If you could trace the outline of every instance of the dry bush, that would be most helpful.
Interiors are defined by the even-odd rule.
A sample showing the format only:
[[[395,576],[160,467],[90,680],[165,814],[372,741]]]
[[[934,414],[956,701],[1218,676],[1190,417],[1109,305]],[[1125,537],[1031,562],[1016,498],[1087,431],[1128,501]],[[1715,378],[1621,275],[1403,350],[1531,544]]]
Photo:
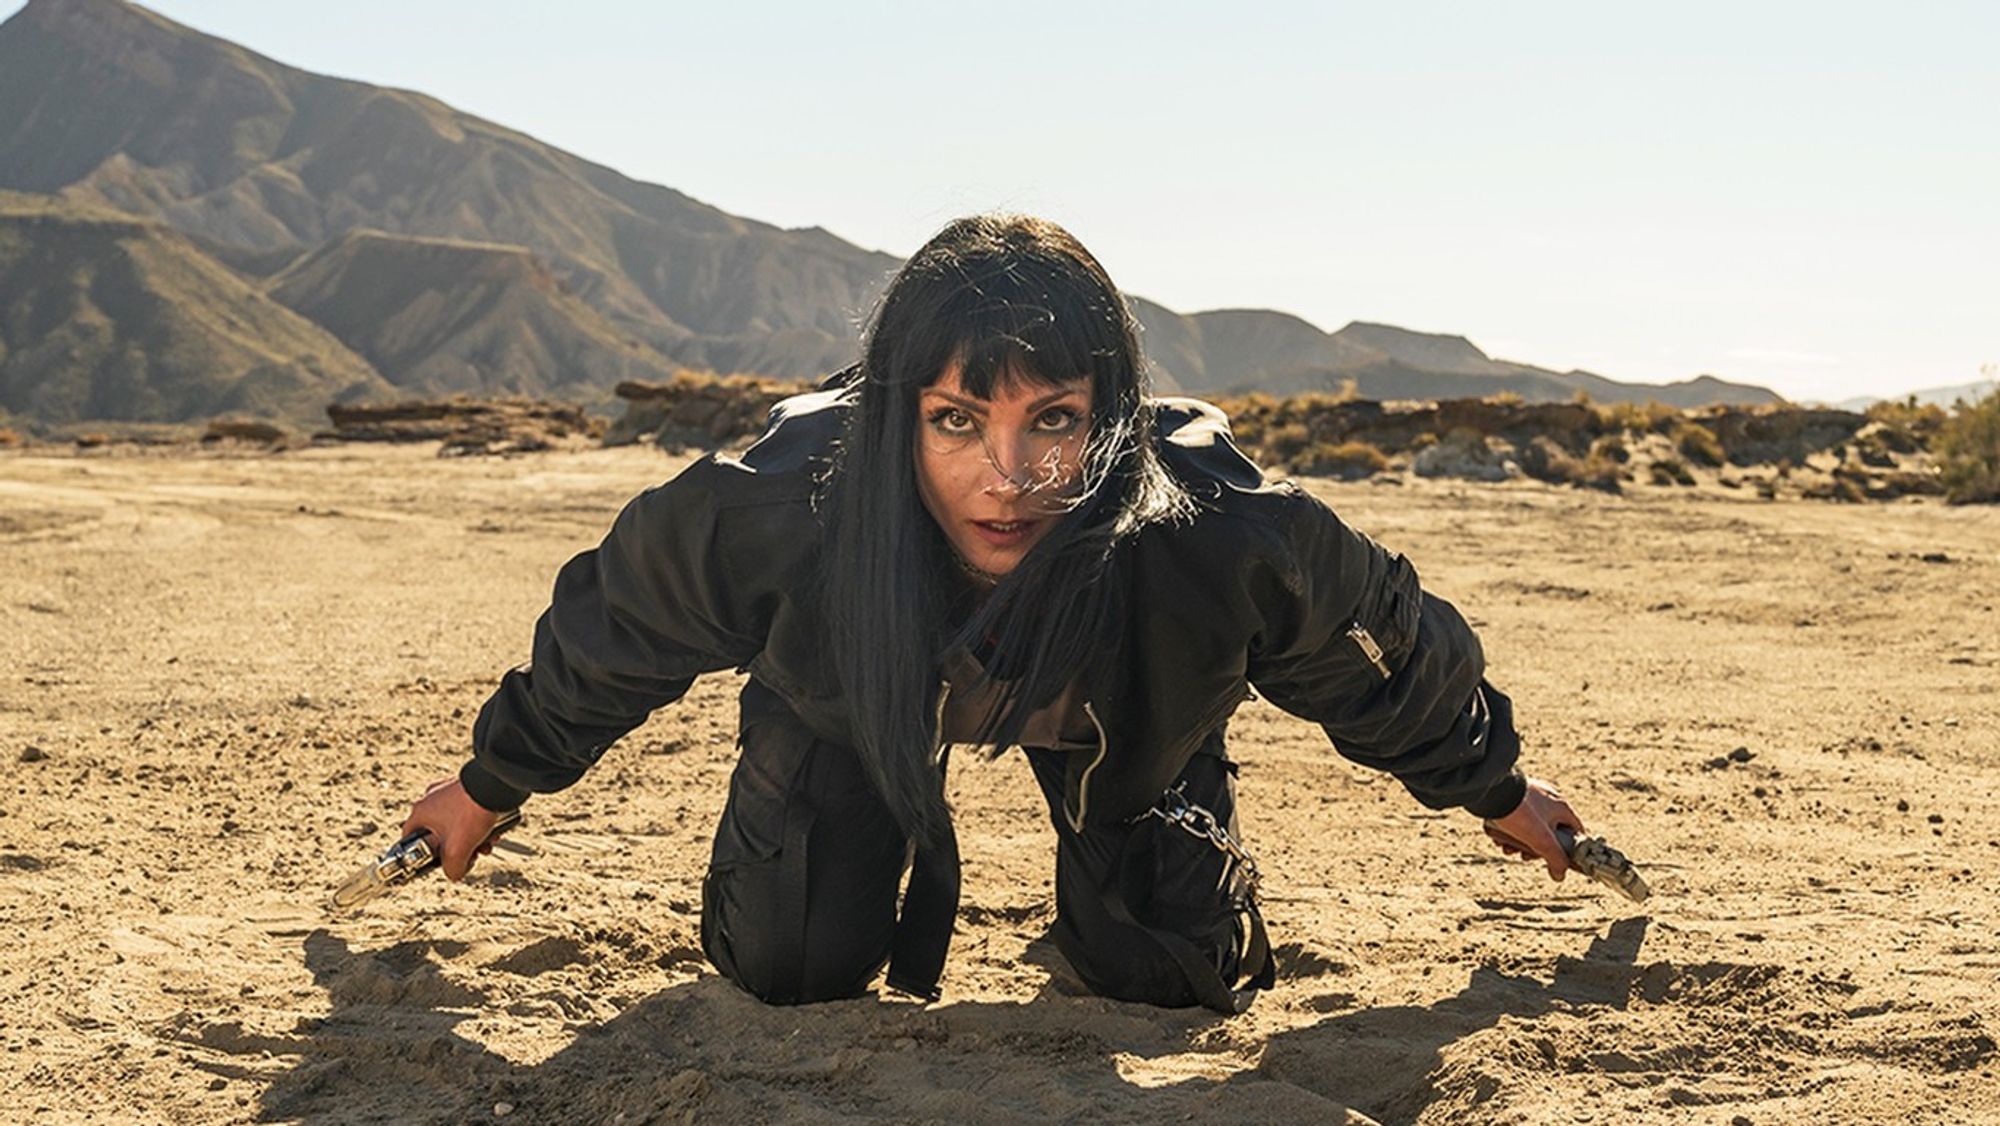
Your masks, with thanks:
[[[11,428],[0,427],[0,448],[15,448],[25,445],[25,439],[19,432]]]
[[[1656,485],[1669,485],[1691,486],[1695,484],[1695,479],[1685,463],[1675,458],[1666,458],[1655,461],[1650,468],[1651,482]]]
[[[1628,402],[1592,405],[1604,428],[1611,431],[1628,430],[1641,433],[1652,431],[1665,431],[1673,422],[1682,418],[1683,412],[1678,408],[1656,401],[1649,401],[1643,404]]]
[[[1292,462],[1292,472],[1314,475],[1330,476],[1345,480],[1362,479],[1389,468],[1389,459],[1380,449],[1366,442],[1349,441],[1337,444],[1321,443],[1315,444]]]
[[[1526,401],[1524,396],[1518,392],[1510,390],[1505,390],[1483,397],[1482,401],[1491,405],[1505,407],[1518,407],[1524,405]]]
[[[1288,422],[1271,428],[1263,434],[1262,448],[1270,459],[1280,463],[1289,463],[1304,453],[1312,443],[1312,436],[1307,426],[1300,422]]]
[[[1961,405],[1938,431],[1934,445],[1948,502],[1956,504],[2000,502],[2000,391],[1996,391],[1976,403]]]
[[[1691,463],[1708,467],[1719,467],[1724,463],[1726,456],[1720,441],[1712,430],[1701,424],[1682,417],[1674,426],[1671,436],[1680,454]]]
[[[1882,400],[1868,407],[1864,414],[1872,421],[1882,423],[1885,428],[1926,441],[1941,429],[1950,416],[1948,411],[1935,404],[1919,402],[1914,394],[1903,400]]]
[[[1631,458],[1630,450],[1621,436],[1614,434],[1607,434],[1593,441],[1586,460],[1603,460],[1620,465],[1628,463]]]
[[[1528,475],[1547,482],[1594,489],[1616,494],[1622,492],[1622,475],[1619,463],[1595,452],[1583,458],[1575,457],[1550,438],[1539,435],[1518,451],[1517,462]]]

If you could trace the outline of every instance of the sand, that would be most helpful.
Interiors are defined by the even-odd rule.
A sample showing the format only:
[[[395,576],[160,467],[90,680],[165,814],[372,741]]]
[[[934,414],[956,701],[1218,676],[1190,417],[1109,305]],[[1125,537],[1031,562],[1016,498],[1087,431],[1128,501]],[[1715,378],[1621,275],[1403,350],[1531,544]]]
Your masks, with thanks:
[[[1498,855],[1467,815],[1427,813],[1390,780],[1338,759],[1315,728],[1253,703],[1232,724],[1246,838],[1261,860],[1280,982],[1241,1017],[1116,1003],[1085,995],[1047,940],[1053,836],[1023,761],[957,756],[952,785],[967,866],[963,913],[937,1006],[889,996],[800,1008],[765,1008],[717,977],[698,950],[699,881],[732,760],[735,678],[716,676],[629,737],[577,788],[531,802],[519,852],[496,854],[460,886],[432,878],[346,917],[324,907],[332,885],[388,842],[421,785],[460,762],[472,716],[503,669],[521,660],[556,567],[600,536],[624,498],[685,464],[642,448],[446,461],[418,448],[327,448],[283,454],[29,450],[0,460],[0,927],[0,1118],[57,1121],[960,1122],[1931,1122],[2000,1121],[1997,889],[2000,879],[2000,509],[1768,503],[1713,487],[1609,497],[1536,485],[1313,484],[1349,520],[1403,552],[1482,629],[1494,680],[1515,695],[1532,771],[1556,780],[1590,823],[1641,864],[1657,893],[1645,907]]]

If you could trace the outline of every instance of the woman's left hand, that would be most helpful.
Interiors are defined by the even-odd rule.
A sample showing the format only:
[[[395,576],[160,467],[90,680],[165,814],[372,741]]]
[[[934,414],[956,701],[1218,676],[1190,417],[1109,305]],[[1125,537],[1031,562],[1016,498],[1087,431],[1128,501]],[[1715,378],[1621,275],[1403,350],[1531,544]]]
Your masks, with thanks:
[[[1537,857],[1545,861],[1551,878],[1560,882],[1569,868],[1567,853],[1557,838],[1556,829],[1561,826],[1577,836],[1586,832],[1581,819],[1550,782],[1529,777],[1524,798],[1513,812],[1502,818],[1486,821],[1483,825],[1488,836],[1508,854],[1524,858]]]

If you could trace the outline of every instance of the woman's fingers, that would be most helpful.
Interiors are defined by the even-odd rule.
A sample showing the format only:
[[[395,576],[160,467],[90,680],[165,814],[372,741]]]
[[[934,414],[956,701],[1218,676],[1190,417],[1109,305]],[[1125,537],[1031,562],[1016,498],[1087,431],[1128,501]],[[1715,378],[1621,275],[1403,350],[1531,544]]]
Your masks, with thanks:
[[[440,780],[429,787],[423,797],[415,803],[403,827],[404,835],[421,830],[428,832],[439,855],[440,867],[448,879],[455,882],[463,879],[473,864],[475,856],[486,851],[488,837],[498,816],[475,803],[454,777]]]
[[[1569,868],[1567,853],[1555,832],[1560,825],[1581,832],[1581,820],[1548,782],[1530,778],[1522,802],[1508,816],[1487,822],[1487,832],[1502,848],[1512,854],[1518,849],[1521,855],[1538,857],[1544,861],[1552,879],[1561,881]]]

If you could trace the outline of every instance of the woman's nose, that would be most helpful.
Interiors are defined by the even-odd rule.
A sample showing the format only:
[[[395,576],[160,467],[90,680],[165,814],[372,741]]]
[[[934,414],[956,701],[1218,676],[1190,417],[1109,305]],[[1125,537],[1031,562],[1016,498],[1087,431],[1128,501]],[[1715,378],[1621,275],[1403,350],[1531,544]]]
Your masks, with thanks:
[[[1032,456],[1024,435],[1002,435],[988,435],[984,443],[986,459],[991,473],[985,486],[987,493],[1016,495],[1030,491],[1033,483],[1033,471]]]

